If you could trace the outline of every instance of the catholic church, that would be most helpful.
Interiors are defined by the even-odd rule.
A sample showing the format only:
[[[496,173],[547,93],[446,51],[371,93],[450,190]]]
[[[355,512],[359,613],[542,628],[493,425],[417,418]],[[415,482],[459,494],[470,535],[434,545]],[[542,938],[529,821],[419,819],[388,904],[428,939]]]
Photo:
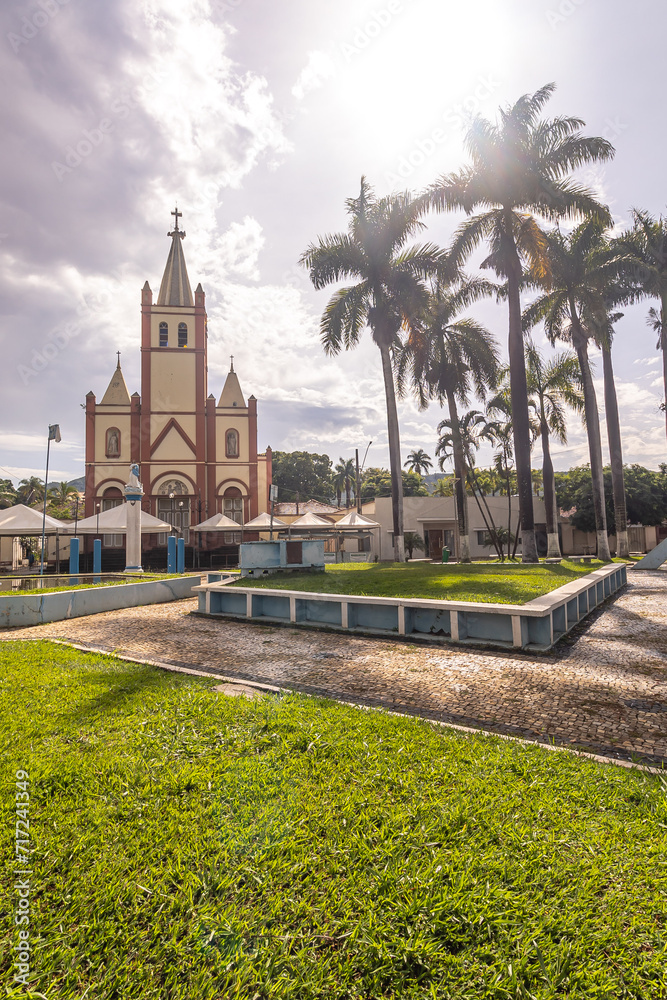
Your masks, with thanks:
[[[253,394],[246,400],[232,362],[219,398],[208,392],[207,321],[204,291],[200,283],[192,294],[183,251],[184,230],[179,227],[180,212],[176,209],[169,253],[156,302],[147,281],[141,291],[141,392],[130,396],[119,362],[99,403],[92,391],[86,395],[85,472],[85,507],[86,517],[122,503],[122,491],[132,463],[138,463],[145,496],[142,508],[183,530],[188,545],[190,528],[217,513],[224,513],[240,524],[267,510],[271,473],[271,451],[257,452],[257,401]],[[236,533],[225,533],[231,537],[207,539],[206,546],[237,543]],[[166,538],[144,538],[144,548],[166,543]],[[106,547],[123,544],[116,536],[104,536]]]

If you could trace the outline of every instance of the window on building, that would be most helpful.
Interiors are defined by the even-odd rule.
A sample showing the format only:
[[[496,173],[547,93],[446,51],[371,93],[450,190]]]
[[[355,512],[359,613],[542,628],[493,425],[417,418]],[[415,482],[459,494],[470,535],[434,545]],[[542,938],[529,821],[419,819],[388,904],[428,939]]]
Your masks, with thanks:
[[[226,434],[226,458],[239,458],[239,433],[234,429],[229,429]]]
[[[223,512],[226,516],[235,521],[240,525],[243,523],[243,499],[240,489],[233,487],[229,487],[225,492],[223,499]],[[241,540],[241,532],[224,532],[224,544],[240,544]]]
[[[489,546],[493,545],[491,537],[490,532],[486,530],[476,530],[477,544],[481,546]]]
[[[107,458],[120,457],[120,433],[119,429],[115,427],[107,428],[106,435],[106,447],[105,452]]]
[[[165,322],[161,322],[159,325],[159,347],[168,347],[168,324]]]
[[[187,326],[184,322],[180,322],[178,326],[178,348],[187,347],[188,337],[188,333]]]

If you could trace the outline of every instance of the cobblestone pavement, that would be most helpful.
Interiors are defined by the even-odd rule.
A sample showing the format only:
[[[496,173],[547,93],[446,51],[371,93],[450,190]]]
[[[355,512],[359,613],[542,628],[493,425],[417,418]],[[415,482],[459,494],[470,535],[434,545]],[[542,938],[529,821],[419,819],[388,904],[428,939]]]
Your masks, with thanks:
[[[0,633],[0,639],[60,639],[131,656],[202,669],[223,675],[421,715],[445,721],[626,758],[636,755],[647,761],[667,762],[667,571],[629,573],[630,585],[566,638],[553,653],[545,656],[493,652],[429,645],[211,619],[189,614],[197,609],[194,599],[97,615]]]

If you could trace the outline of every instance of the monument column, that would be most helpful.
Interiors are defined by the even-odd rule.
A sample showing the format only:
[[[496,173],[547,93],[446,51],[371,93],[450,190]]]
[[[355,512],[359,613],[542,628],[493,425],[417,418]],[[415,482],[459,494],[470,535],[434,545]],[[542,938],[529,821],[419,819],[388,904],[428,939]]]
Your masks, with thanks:
[[[136,464],[131,465],[129,481],[124,488],[126,504],[126,573],[143,573],[141,562],[141,503],[143,495],[143,489],[138,477],[140,467]]]

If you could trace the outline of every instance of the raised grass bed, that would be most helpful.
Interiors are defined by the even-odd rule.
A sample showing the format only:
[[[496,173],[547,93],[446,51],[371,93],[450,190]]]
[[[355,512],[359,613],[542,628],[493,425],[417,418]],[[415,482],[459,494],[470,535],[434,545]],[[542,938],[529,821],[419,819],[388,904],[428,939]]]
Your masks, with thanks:
[[[511,567],[505,577],[525,594],[535,587],[540,595],[522,604],[404,596],[400,597],[361,593],[356,580],[374,580],[376,589],[399,592],[410,579],[401,566],[381,568],[374,576],[363,576],[357,570],[309,575],[297,574],[252,584],[232,582],[232,577],[196,587],[199,613],[219,617],[229,617],[383,635],[545,652],[599,605],[627,583],[627,571],[624,563],[614,563],[589,572],[577,571],[557,573],[558,567]],[[466,592],[473,569],[478,587],[497,585],[484,580],[484,574],[496,577],[499,567],[435,567],[420,565],[412,575],[412,588],[423,591],[439,586],[442,594]],[[569,582],[545,593],[545,580],[557,581],[569,575]],[[464,582],[456,581],[459,572]]]

